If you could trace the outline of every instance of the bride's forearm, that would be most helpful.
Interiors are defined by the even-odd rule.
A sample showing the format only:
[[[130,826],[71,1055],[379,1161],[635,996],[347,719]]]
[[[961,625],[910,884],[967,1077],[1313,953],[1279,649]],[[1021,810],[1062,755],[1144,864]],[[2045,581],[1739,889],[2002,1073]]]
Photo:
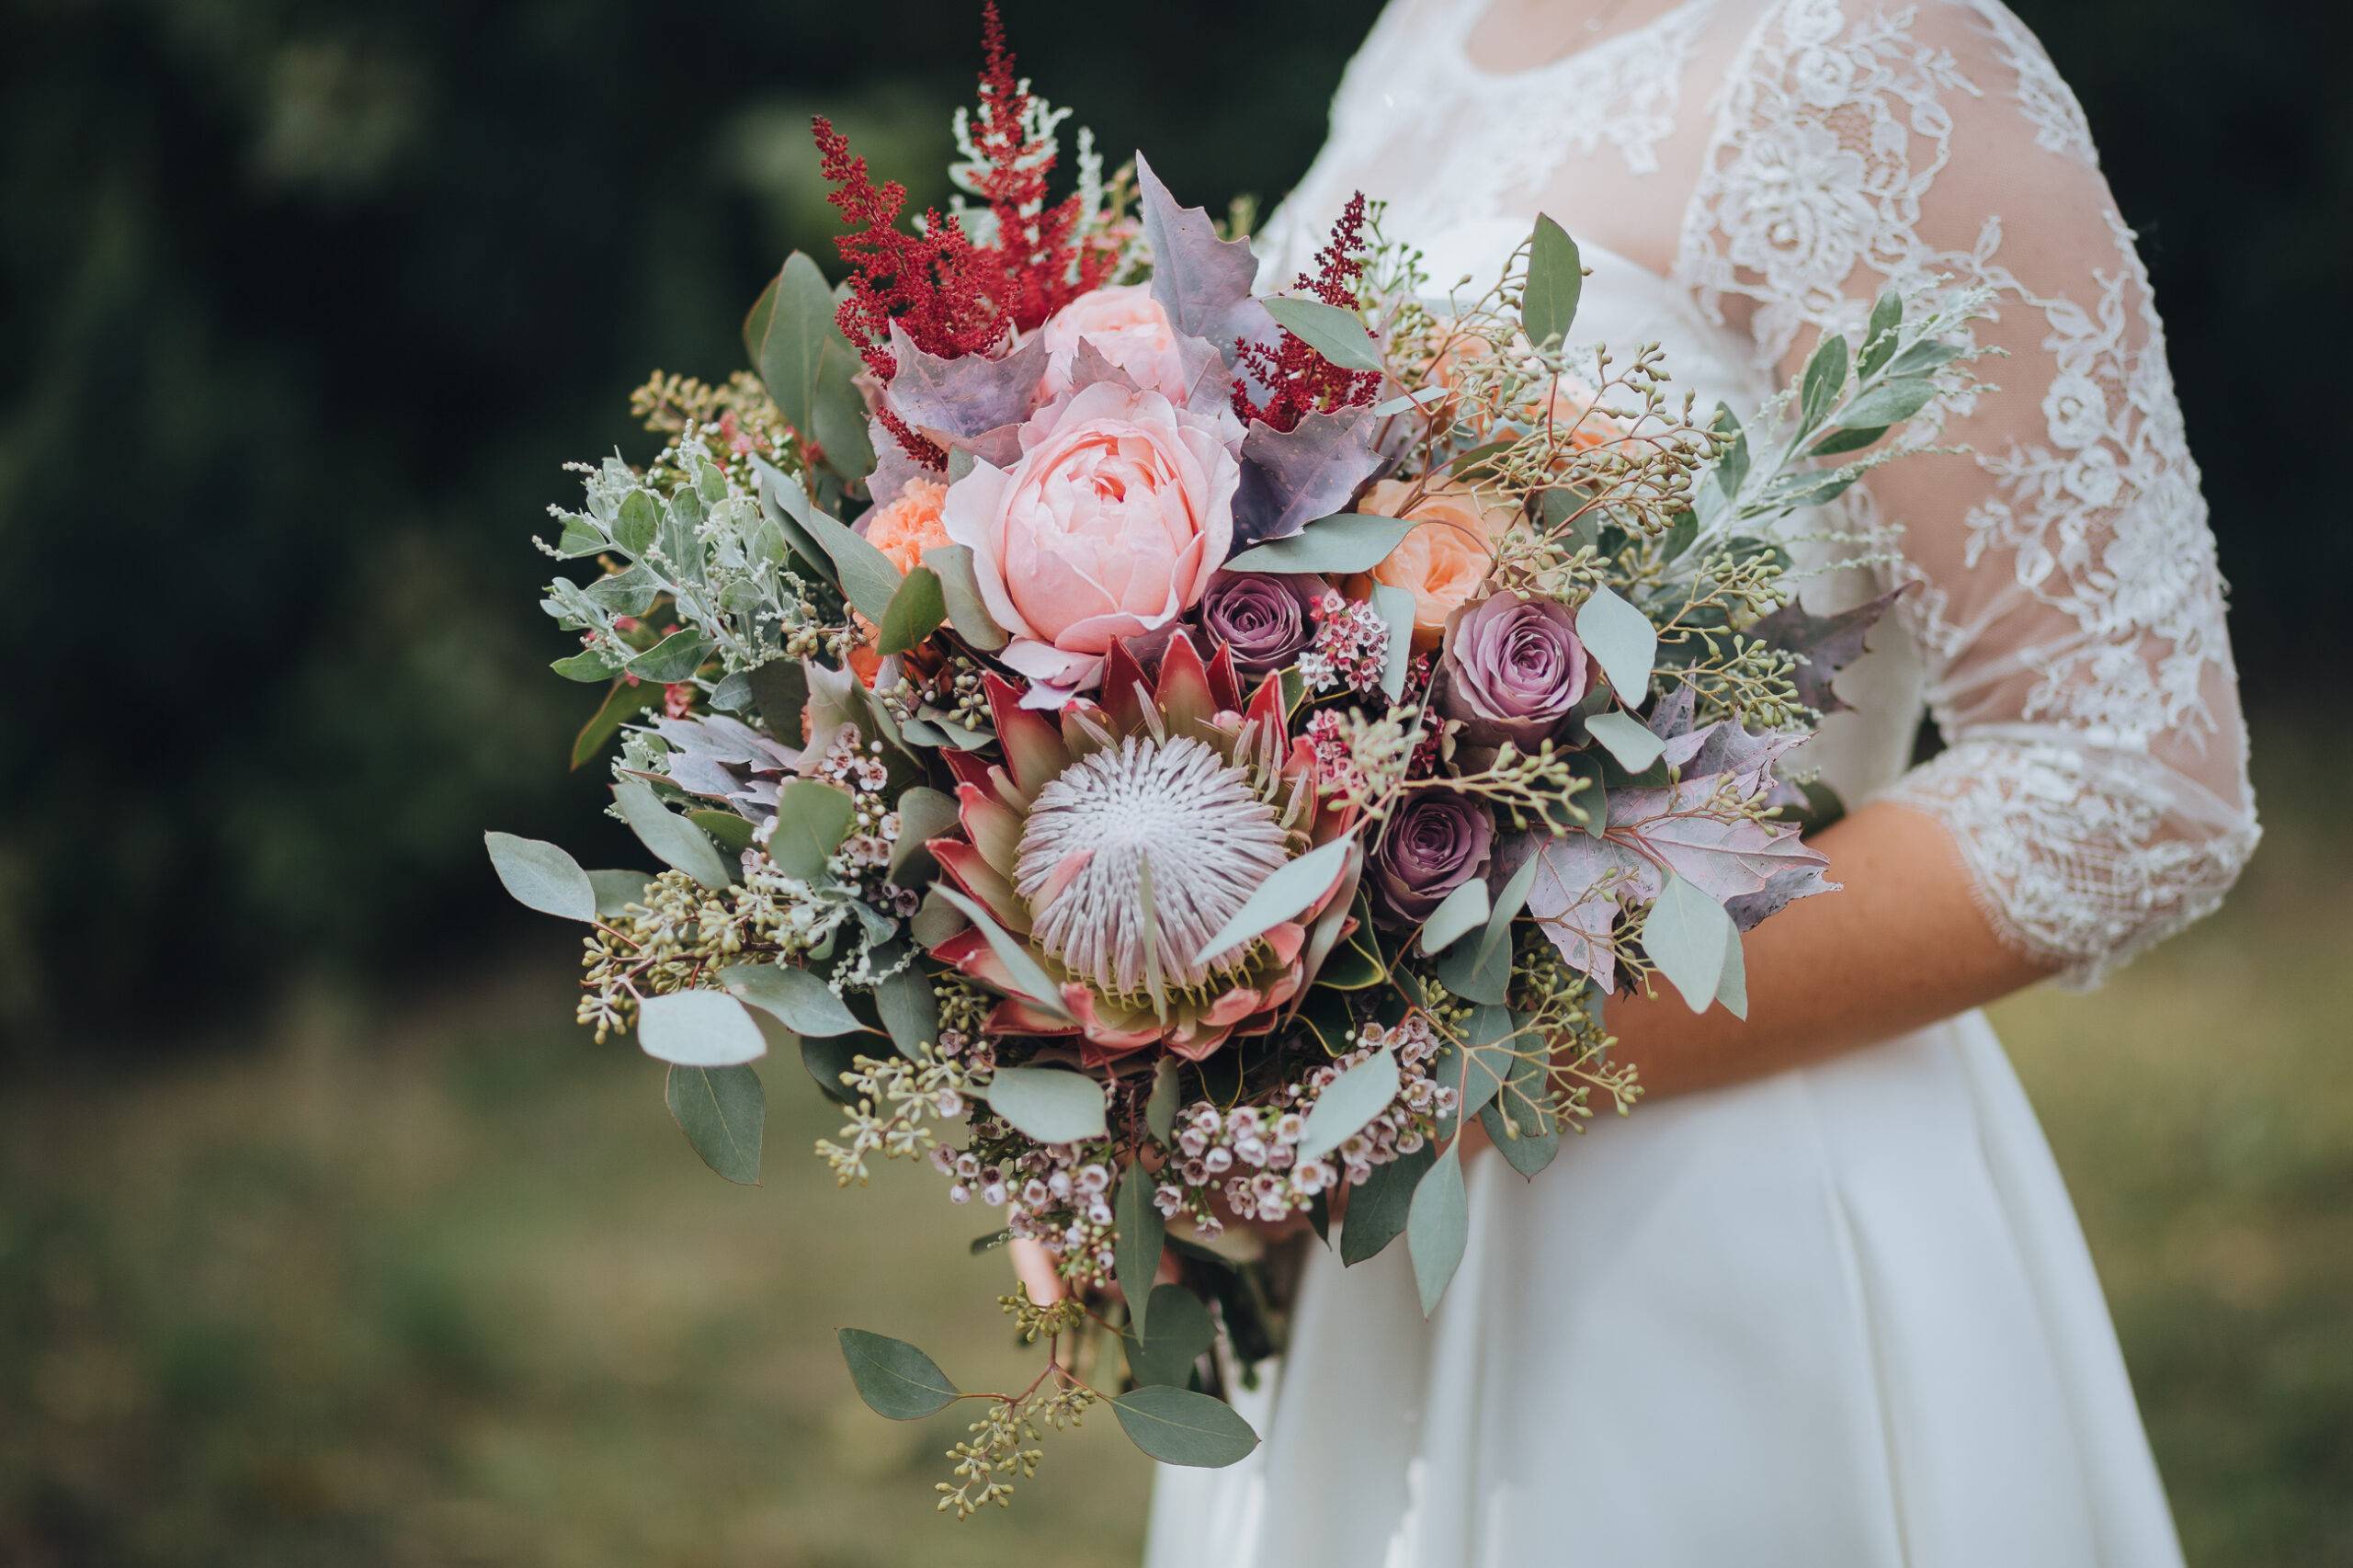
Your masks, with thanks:
[[[1878,802],[1866,805],[1809,841],[1830,859],[1828,876],[1841,890],[1796,902],[1745,936],[1750,1015],[1745,1023],[1719,1006],[1697,1016],[1661,981],[1654,995],[1614,998],[1607,1015],[1621,1059],[1637,1063],[1646,1093],[1664,1096],[1741,1081],[1882,1041],[1996,999],[2043,977],[2046,971],[2002,943],[1976,903],[1968,872],[1943,825],[1905,807]]]

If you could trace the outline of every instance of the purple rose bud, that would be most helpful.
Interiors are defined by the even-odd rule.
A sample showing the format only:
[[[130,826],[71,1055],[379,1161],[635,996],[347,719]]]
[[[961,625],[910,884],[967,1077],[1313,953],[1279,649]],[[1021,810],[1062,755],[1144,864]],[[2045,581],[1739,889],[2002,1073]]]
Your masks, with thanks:
[[[1575,632],[1573,613],[1551,599],[1524,599],[1506,592],[1459,608],[1449,619],[1441,651],[1439,709],[1449,717],[1464,721],[1468,739],[1492,745],[1508,740],[1527,751],[1557,733],[1589,689],[1588,657]]]
[[[1486,875],[1495,846],[1495,825],[1489,809],[1474,797],[1443,790],[1418,790],[1392,813],[1369,856],[1367,869],[1377,912],[1388,925],[1409,925],[1426,918],[1448,894],[1469,881]]]
[[[1231,648],[1238,669],[1248,676],[1260,676],[1290,665],[1314,631],[1308,608],[1328,586],[1322,578],[1310,574],[1221,572],[1212,579],[1201,602],[1202,624],[1212,639]]]

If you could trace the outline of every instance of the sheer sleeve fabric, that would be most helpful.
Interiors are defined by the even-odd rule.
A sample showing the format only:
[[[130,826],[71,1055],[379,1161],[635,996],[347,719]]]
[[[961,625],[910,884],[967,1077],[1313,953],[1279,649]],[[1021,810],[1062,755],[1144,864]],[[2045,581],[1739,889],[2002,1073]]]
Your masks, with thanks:
[[[1998,6],[1949,1],[1777,0],[1760,17],[1717,97],[1715,129],[1680,235],[1678,269],[1710,314],[1745,329],[1760,364],[1792,373],[1824,326],[1855,331],[1881,289],[1943,278],[1989,288],[1995,314],[1978,334],[2002,355],[1977,362],[1985,387],[1946,416],[1936,440],[1966,451],[1916,454],[1873,474],[1855,494],[1862,525],[1882,540],[1929,671],[1929,705],[1949,746],[1900,782],[1893,798],[1941,822],[1968,866],[1985,913],[2003,940],[2082,985],[2215,907],[2257,839],[2221,575],[2144,271],[2107,187],[2079,108],[2030,33]]]

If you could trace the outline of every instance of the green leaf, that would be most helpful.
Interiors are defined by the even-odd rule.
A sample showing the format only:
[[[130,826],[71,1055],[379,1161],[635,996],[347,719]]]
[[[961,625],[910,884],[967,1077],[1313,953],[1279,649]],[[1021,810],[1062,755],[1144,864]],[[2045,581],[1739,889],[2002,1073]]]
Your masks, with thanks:
[[[910,964],[881,983],[875,990],[876,1004],[888,1035],[901,1053],[913,1060],[923,1046],[937,1043],[939,1030],[938,1003],[929,976],[918,962]]]
[[[584,650],[580,653],[551,662],[550,670],[567,679],[583,683],[596,683],[610,679],[614,672],[602,654],[592,650]]]
[[[1409,590],[1377,582],[1370,587],[1370,603],[1387,626],[1388,635],[1381,688],[1383,696],[1393,702],[1401,697],[1413,656],[1412,638],[1415,601]]]
[[[731,995],[772,1016],[801,1036],[823,1038],[870,1031],[819,976],[804,969],[776,963],[744,963],[719,969],[713,977]]]
[[[1486,882],[1473,878],[1451,891],[1426,920],[1419,934],[1420,950],[1427,956],[1443,950],[1474,928],[1483,926],[1490,915],[1490,895]]]
[[[641,901],[645,889],[654,878],[648,873],[631,869],[597,869],[585,872],[595,892],[597,915],[602,918],[619,915],[628,904]]]
[[[918,566],[904,575],[880,622],[878,650],[885,655],[904,653],[921,644],[948,618],[941,579],[926,566]]]
[[[1864,346],[1856,365],[1858,379],[1868,379],[1877,374],[1895,353],[1903,311],[1903,301],[1896,290],[1891,289],[1882,292],[1875,301],[1864,335]]]
[[[1476,949],[1472,951],[1467,972],[1475,982],[1483,982],[1476,994],[1457,989],[1457,994],[1472,1000],[1501,1004],[1508,988],[1509,967],[1512,955],[1511,925],[1524,908],[1541,864],[1540,855],[1531,850],[1493,901],[1489,916]],[[1440,978],[1452,989],[1456,989],[1442,972]]]
[[[1484,939],[1475,947],[1456,943],[1440,955],[1435,967],[1441,982],[1456,997],[1480,1004],[1500,1004],[1507,994],[1512,953],[1507,941],[1490,949]]]
[[[989,612],[980,588],[971,549],[959,543],[934,547],[924,553],[923,564],[938,575],[947,617],[958,635],[972,647],[983,652],[995,652],[1009,642],[1009,634],[998,625]]]
[[[1225,570],[1240,572],[1346,574],[1369,571],[1391,554],[1416,525],[1414,521],[1346,512],[1309,523],[1300,533],[1247,549],[1228,560]]]
[[[1921,374],[1939,368],[1961,357],[1964,350],[1959,346],[1931,340],[1915,343],[1904,350],[1886,369],[1891,377],[1904,377]]]
[[[1436,1150],[1427,1144],[1414,1153],[1375,1166],[1370,1176],[1352,1190],[1342,1223],[1340,1251],[1344,1266],[1353,1266],[1377,1255],[1405,1229],[1415,1189],[1436,1162]]]
[[[1154,1202],[1155,1178],[1140,1165],[1131,1163],[1121,1179],[1114,1208],[1117,1234],[1115,1259],[1116,1277],[1129,1301],[1131,1331],[1139,1337],[1147,1335],[1147,1310],[1158,1293],[1152,1287],[1165,1246],[1165,1222]],[[1181,1381],[1181,1377],[1163,1381]]]
[[[1192,957],[1195,963],[1204,962],[1304,912],[1333,885],[1346,863],[1354,840],[1344,836],[1321,846],[1279,869],[1266,880],[1222,929]]]
[[[498,832],[485,833],[484,841],[497,876],[509,894],[528,908],[562,918],[585,921],[594,919],[597,913],[597,892],[589,878],[567,852],[554,844]]]
[[[602,703],[575,736],[568,765],[575,770],[598,754],[629,718],[663,699],[663,689],[657,685],[617,680]]]
[[[1296,1157],[1302,1160],[1319,1159],[1341,1146],[1395,1101],[1400,1088],[1399,1072],[1393,1052],[1385,1045],[1370,1056],[1345,1070],[1317,1098],[1305,1121]]]
[[[846,480],[860,479],[872,467],[873,454],[865,431],[865,411],[854,383],[857,359],[835,323],[835,300],[815,262],[795,251],[756,301],[745,321],[744,335],[749,358],[789,423],[822,445],[829,466]]]
[[[856,1072],[856,1059],[862,1054],[871,1054],[856,1037],[839,1036],[825,1038],[798,1038],[799,1054],[805,1069],[823,1092],[836,1104],[852,1105],[859,1098],[845,1081],[845,1075]],[[786,1039],[796,1039],[786,1032]]]
[[[921,785],[909,788],[899,796],[896,808],[900,820],[899,836],[894,844],[889,868],[890,879],[910,886],[900,874],[909,862],[921,855],[928,864],[926,841],[943,835],[959,821],[959,810],[954,799],[940,790]]]
[[[1516,1070],[1520,1058],[1515,1018],[1501,1003],[1484,1003],[1473,1008],[1457,1038],[1445,1039],[1433,1069],[1436,1082],[1457,1089],[1457,1108],[1453,1115],[1440,1119],[1440,1133],[1450,1138],[1463,1121],[1477,1114],[1491,1101]]]
[[[1636,719],[1616,710],[1607,710],[1588,716],[1585,727],[1629,773],[1642,773],[1659,758],[1665,748],[1665,742]]]
[[[613,541],[631,555],[642,556],[654,543],[661,510],[654,496],[649,490],[639,488],[631,491],[623,497],[612,526]]]
[[[1576,315],[1584,275],[1578,247],[1563,228],[1549,216],[1540,214],[1531,239],[1528,277],[1522,301],[1523,329],[1530,342],[1540,347],[1564,341]]]
[[[670,1066],[665,1080],[665,1100],[676,1122],[703,1162],[722,1177],[739,1184],[756,1184],[759,1177],[765,1110],[764,1090],[756,1072],[747,1064],[714,1068]]]
[[[1107,1136],[1106,1097],[1102,1084],[1079,1073],[1047,1067],[1000,1068],[995,1073],[984,1094],[993,1110],[1020,1131],[1042,1143],[1075,1143]]]
[[[751,846],[755,829],[751,821],[733,812],[716,809],[695,809],[686,812],[687,818],[712,837],[725,852],[739,855]]]
[[[943,880],[935,882],[926,897],[940,899],[960,912],[983,932],[984,939],[1008,972],[1011,984],[1023,997],[1058,1017],[1067,1019],[1069,1016],[1061,999],[1059,989],[1020,940],[1010,936],[984,908]],[[928,937],[919,937],[933,946]]]
[[[930,1357],[906,1342],[847,1326],[837,1331],[840,1346],[859,1396],[870,1408],[885,1417],[900,1420],[922,1419],[945,1409],[961,1392]]]
[[[1266,296],[1260,301],[1278,325],[1302,340],[1332,364],[1353,372],[1378,371],[1382,368],[1379,347],[1357,312],[1302,296]]]
[[[1121,1335],[1131,1378],[1138,1385],[1186,1385],[1199,1358],[1216,1341],[1216,1324],[1203,1302],[1185,1287],[1171,1282],[1154,1285],[1148,1293],[1154,1329],[1147,1333],[1142,1301],[1130,1291],[1131,1321]]]
[[[1704,1012],[1717,997],[1726,959],[1728,931],[1737,936],[1730,916],[1716,901],[1680,876],[1670,874],[1643,924],[1640,937],[1644,952],[1680,994],[1694,1012]]]
[[[1597,586],[1576,612],[1576,628],[1579,637],[1599,664],[1621,702],[1638,708],[1646,698],[1656,654],[1657,632],[1650,619],[1604,584]]]
[[[1524,1176],[1532,1176],[1547,1167],[1557,1155],[1563,1133],[1544,1099],[1549,1088],[1548,1065],[1543,1056],[1533,1054],[1518,1061],[1502,1094],[1480,1111],[1480,1121],[1508,1164]]]
[[[1749,1009],[1742,935],[1736,924],[1728,919],[1726,923],[1726,945],[1722,971],[1715,994],[1716,998],[1733,1017],[1745,1020]]]
[[[1414,1194],[1407,1228],[1407,1243],[1423,1312],[1429,1316],[1461,1264],[1467,1243],[1468,1226],[1467,1199],[1458,1144],[1449,1146]]]
[[[816,506],[790,477],[770,470],[763,475],[783,508],[829,558],[845,598],[870,621],[880,624],[887,615],[892,598],[901,586],[902,575],[895,564],[861,535]]]
[[[1885,436],[1887,427],[1883,426],[1860,428],[1847,428],[1842,426],[1834,428],[1808,449],[1808,455],[1815,458],[1833,456],[1861,449],[1874,444]]]
[[[1838,428],[1842,430],[1881,429],[1909,418],[1934,398],[1937,389],[1935,380],[1927,374],[1887,380],[1858,396],[1840,415]]]
[[[607,574],[585,585],[580,590],[587,599],[617,615],[644,615],[663,589],[662,581],[640,562],[616,574]]]
[[[574,517],[565,518],[557,548],[558,554],[565,558],[577,558],[598,553],[607,547],[607,540],[591,519]]]
[[[684,817],[669,811],[645,782],[636,779],[624,779],[615,787],[616,801],[626,821],[647,848],[667,865],[689,875],[707,888],[719,889],[729,885],[728,867],[708,836]]]
[[[1222,1468],[1245,1459],[1257,1445],[1258,1436],[1229,1404],[1208,1395],[1165,1384],[1151,1384],[1114,1397],[1110,1402],[1117,1419],[1132,1442],[1147,1455],[1165,1464],[1199,1468]]]
[[[647,998],[642,1006],[638,1031],[640,1047],[648,1056],[677,1065],[709,1067],[730,1066],[756,1060],[767,1052],[767,1038],[748,1011],[732,996],[716,990],[693,989]]]
[[[691,677],[709,653],[710,643],[699,632],[682,630],[667,636],[653,647],[630,658],[627,671],[642,680],[668,684],[684,681]]]
[[[844,841],[855,819],[855,802],[846,790],[815,780],[798,779],[787,783],[779,790],[777,818],[769,844],[769,859],[786,875],[805,882],[824,880],[829,860]]]
[[[807,674],[799,661],[787,658],[775,658],[746,672],[746,678],[758,716],[774,736],[797,738],[801,733],[801,721],[810,700]]]
[[[1810,433],[1818,427],[1836,401],[1847,381],[1849,356],[1848,346],[1844,336],[1831,333],[1824,336],[1803,370],[1801,396],[1801,434]]]
[[[1180,1066],[1176,1058],[1165,1056],[1155,1065],[1153,1083],[1144,1111],[1147,1129],[1164,1146],[1173,1144],[1176,1131],[1175,1119],[1180,1106]]]

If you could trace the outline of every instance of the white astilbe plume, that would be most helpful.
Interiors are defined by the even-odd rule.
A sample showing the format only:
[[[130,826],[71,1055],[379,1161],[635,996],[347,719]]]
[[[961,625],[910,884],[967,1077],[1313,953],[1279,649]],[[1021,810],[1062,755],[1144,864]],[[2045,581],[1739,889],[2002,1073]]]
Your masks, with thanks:
[[[1018,841],[1015,890],[1033,911],[1033,940],[1063,965],[1113,996],[1160,995],[1164,985],[1188,990],[1236,967],[1249,945],[1197,963],[1195,956],[1289,857],[1287,832],[1247,775],[1196,739],[1133,736],[1079,761],[1040,790]]]

